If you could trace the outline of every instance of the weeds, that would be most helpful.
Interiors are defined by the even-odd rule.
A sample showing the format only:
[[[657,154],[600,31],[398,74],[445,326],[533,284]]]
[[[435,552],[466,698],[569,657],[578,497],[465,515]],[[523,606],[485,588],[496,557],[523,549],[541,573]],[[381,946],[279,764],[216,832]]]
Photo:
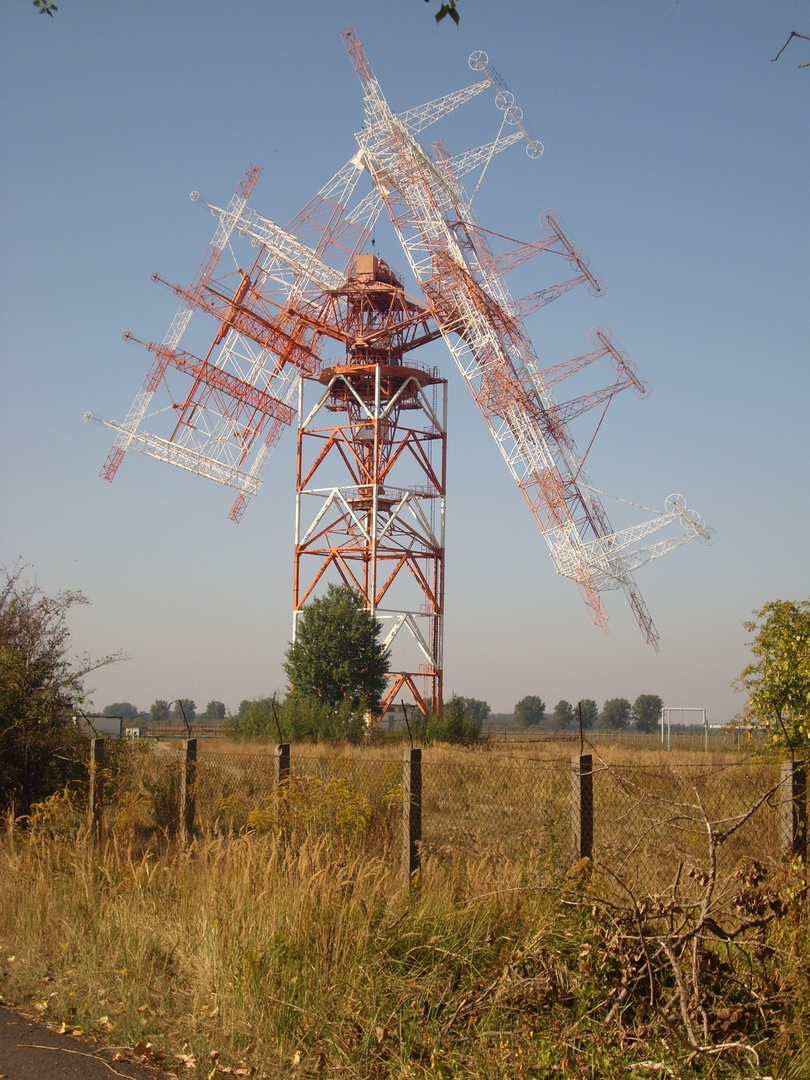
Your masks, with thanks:
[[[181,850],[155,806],[154,793],[171,780],[170,755],[133,750],[127,766],[110,770],[106,842],[94,847],[76,799],[67,790],[35,807],[26,832],[8,820],[0,849],[0,988],[5,999],[25,1003],[52,1023],[91,1034],[190,1076],[213,1077],[240,1069],[267,1077],[448,1078],[733,1078],[770,1076],[795,1080],[808,1074],[810,971],[804,868],[766,857],[731,857],[740,836],[768,806],[768,789],[748,779],[738,785],[752,814],[716,815],[705,780],[685,760],[678,775],[661,772],[646,787],[633,769],[614,769],[609,779],[621,796],[609,861],[569,863],[564,786],[551,778],[530,790],[523,765],[477,751],[464,752],[467,785],[451,792],[452,764],[462,752],[437,750],[423,800],[441,826],[424,844],[421,888],[409,891],[393,853],[400,813],[399,762],[359,752],[327,758],[312,747],[279,790],[268,797],[269,755],[252,770],[236,754],[200,755],[197,798],[202,828],[187,850]],[[667,851],[648,877],[641,872],[647,848]]]

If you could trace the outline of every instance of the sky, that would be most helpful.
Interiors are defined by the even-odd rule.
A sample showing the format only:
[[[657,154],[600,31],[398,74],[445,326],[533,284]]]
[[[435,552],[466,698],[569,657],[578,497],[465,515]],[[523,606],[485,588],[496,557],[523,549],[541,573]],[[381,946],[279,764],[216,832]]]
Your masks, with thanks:
[[[712,546],[690,543],[641,569],[635,578],[660,634],[660,653],[647,646],[621,593],[605,594],[610,634],[593,625],[573,583],[556,575],[545,544],[442,342],[429,347],[449,382],[445,688],[507,712],[528,693],[547,703],[658,693],[669,707],[706,707],[710,723],[727,723],[743,706],[731,685],[750,657],[743,623],[767,601],[810,596],[807,424],[810,221],[808,119],[810,42],[794,39],[776,63],[771,62],[791,30],[810,34],[808,0],[621,0],[460,0],[461,26],[433,22],[438,3],[419,0],[174,0],[61,0],[52,20],[22,0],[7,0],[0,11],[0,215],[0,566],[22,561],[45,593],[80,588],[91,602],[70,619],[74,649],[98,657],[121,649],[130,658],[89,677],[94,707],[127,700],[146,710],[155,699],[238,702],[285,689],[282,664],[291,633],[295,468],[295,433],[288,432],[240,524],[227,520],[232,491],[130,450],[112,485],[97,477],[112,440],[106,427],[83,422],[83,413],[123,420],[149,366],[149,356],[121,334],[161,341],[177,305],[149,275],[190,283],[214,231],[214,221],[189,192],[224,206],[250,161],[264,166],[250,205],[279,223],[287,221],[355,151],[363,96],[339,32],[354,24],[392,108],[402,110],[475,82],[466,58],[482,48],[509,86],[544,154],[534,161],[515,148],[494,160],[475,199],[478,218],[488,229],[536,240],[540,212],[554,207],[608,289],[602,298],[566,296],[526,322],[539,357],[550,365],[589,350],[589,328],[604,323],[653,389],[646,401],[623,394],[609,411],[588,460],[595,486],[658,512],[671,492],[681,492],[717,534]],[[456,153],[495,137],[492,102],[437,135]],[[377,251],[399,270],[408,266],[391,230],[378,226]],[[515,296],[537,287],[530,262],[517,277]]]

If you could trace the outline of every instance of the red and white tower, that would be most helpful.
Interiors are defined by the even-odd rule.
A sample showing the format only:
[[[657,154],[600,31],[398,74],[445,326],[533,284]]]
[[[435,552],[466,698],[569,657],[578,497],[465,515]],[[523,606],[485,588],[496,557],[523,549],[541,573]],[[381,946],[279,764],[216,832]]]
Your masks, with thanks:
[[[437,370],[415,361],[410,354],[440,335],[428,312],[405,295],[402,280],[376,255],[361,254],[346,285],[325,295],[310,324],[317,333],[342,343],[345,355],[300,380],[294,588],[294,620],[322,580],[332,574],[360,593],[367,609],[381,622],[393,662],[384,706],[405,696],[426,712],[441,711],[444,577],[444,541],[447,385]]]
[[[504,81],[480,50],[469,58],[479,81],[398,115],[392,111],[353,28],[342,35],[364,91],[364,123],[351,158],[284,229],[247,205],[260,170],[251,165],[226,209],[204,202],[219,222],[208,253],[189,289],[173,286],[181,305],[162,344],[146,343],[155,360],[124,422],[104,421],[116,437],[100,475],[112,481],[129,447],[232,487],[237,492],[229,517],[239,521],[283,430],[299,418],[293,617],[321,585],[336,577],[359,591],[367,608],[385,623],[388,642],[408,643],[412,653],[398,662],[386,700],[408,693],[419,706],[441,709],[446,431],[446,382],[439,372],[412,359],[411,352],[441,335],[546,543],[557,571],[575,582],[595,622],[607,629],[602,592],[622,590],[647,642],[658,649],[658,634],[635,581],[636,569],[693,538],[710,540],[710,531],[679,494],[667,498],[664,511],[623,529],[615,529],[586,467],[608,405],[625,388],[644,398],[649,390],[605,326],[591,330],[591,350],[552,365],[541,363],[523,320],[530,314],[584,284],[595,297],[605,290],[552,211],[540,216],[541,238],[523,244],[482,227],[471,209],[494,155],[519,144],[536,160],[542,153]],[[417,136],[481,94],[493,96],[499,127],[494,140],[453,155],[440,142],[426,148]],[[402,279],[366,249],[381,213],[386,212],[423,296],[423,306],[406,295]],[[569,276],[551,281],[522,299],[512,298],[504,275],[539,254],[567,263]],[[214,320],[201,356],[180,349],[180,342],[196,310]],[[556,389],[574,374],[600,368],[610,376],[567,400],[557,400]],[[597,418],[579,444],[582,417]],[[471,195],[464,189],[465,176],[475,180]]]

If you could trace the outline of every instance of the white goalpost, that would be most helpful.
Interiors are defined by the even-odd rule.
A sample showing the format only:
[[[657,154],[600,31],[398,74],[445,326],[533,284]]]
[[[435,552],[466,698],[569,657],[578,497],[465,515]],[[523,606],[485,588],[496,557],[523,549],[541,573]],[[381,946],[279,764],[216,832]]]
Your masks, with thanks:
[[[667,749],[671,750],[671,733],[672,713],[684,714],[685,713],[697,713],[701,715],[703,731],[704,731],[704,749],[708,751],[708,727],[707,710],[703,707],[662,707],[660,720],[661,728],[661,738],[662,744],[665,740],[665,728],[666,730],[666,737]]]

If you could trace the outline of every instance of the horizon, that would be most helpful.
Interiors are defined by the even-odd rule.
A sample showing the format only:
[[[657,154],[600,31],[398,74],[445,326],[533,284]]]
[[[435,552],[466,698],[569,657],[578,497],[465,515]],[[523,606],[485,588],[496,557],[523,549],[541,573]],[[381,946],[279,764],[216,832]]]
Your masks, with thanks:
[[[507,9],[464,0],[459,28],[418,2],[394,10],[366,0],[320,5],[321,18],[292,6],[245,5],[225,20],[219,4],[111,5],[97,1],[42,19],[22,3],[3,11],[4,250],[0,264],[4,301],[0,562],[24,561],[46,594],[80,588],[92,602],[69,618],[75,650],[97,656],[123,649],[131,660],[91,675],[93,705],[184,697],[233,703],[269,695],[286,685],[281,663],[291,636],[295,437],[288,431],[240,525],[227,521],[232,492],[129,451],[113,485],[97,478],[111,442],[109,431],[81,420],[86,411],[123,420],[149,366],[146,353],[120,340],[128,327],[145,340],[162,340],[177,306],[174,296],[150,282],[151,271],[186,285],[191,280],[214,230],[209,214],[187,199],[191,189],[224,206],[249,160],[265,167],[249,204],[275,221],[286,222],[354,152],[363,98],[339,31],[354,22],[386,97],[398,112],[469,84],[468,54],[481,47],[509,86],[544,154],[534,162],[516,149],[494,159],[475,202],[483,226],[532,241],[540,212],[552,206],[608,287],[604,298],[564,297],[526,322],[544,364],[586,352],[590,327],[606,323],[653,389],[649,401],[620,400],[609,412],[588,463],[595,484],[640,507],[662,508],[668,494],[682,491],[718,536],[712,548],[689,544],[639,572],[638,583],[662,637],[660,655],[646,646],[622,595],[607,595],[610,635],[593,626],[574,585],[556,575],[546,547],[442,343],[426,354],[449,381],[444,691],[485,700],[497,714],[532,693],[548,703],[657,694],[671,707],[707,707],[709,724],[726,724],[746,700],[730,688],[750,658],[744,622],[767,601],[809,596],[806,412],[808,393],[808,107],[810,45],[797,41],[771,62],[807,8],[795,2],[701,5],[632,2],[614,7],[518,1]],[[493,136],[486,124],[464,117],[449,149],[460,152]],[[379,222],[375,250],[394,269],[408,265],[388,224]],[[517,278],[528,293],[535,279],[528,269]]]

